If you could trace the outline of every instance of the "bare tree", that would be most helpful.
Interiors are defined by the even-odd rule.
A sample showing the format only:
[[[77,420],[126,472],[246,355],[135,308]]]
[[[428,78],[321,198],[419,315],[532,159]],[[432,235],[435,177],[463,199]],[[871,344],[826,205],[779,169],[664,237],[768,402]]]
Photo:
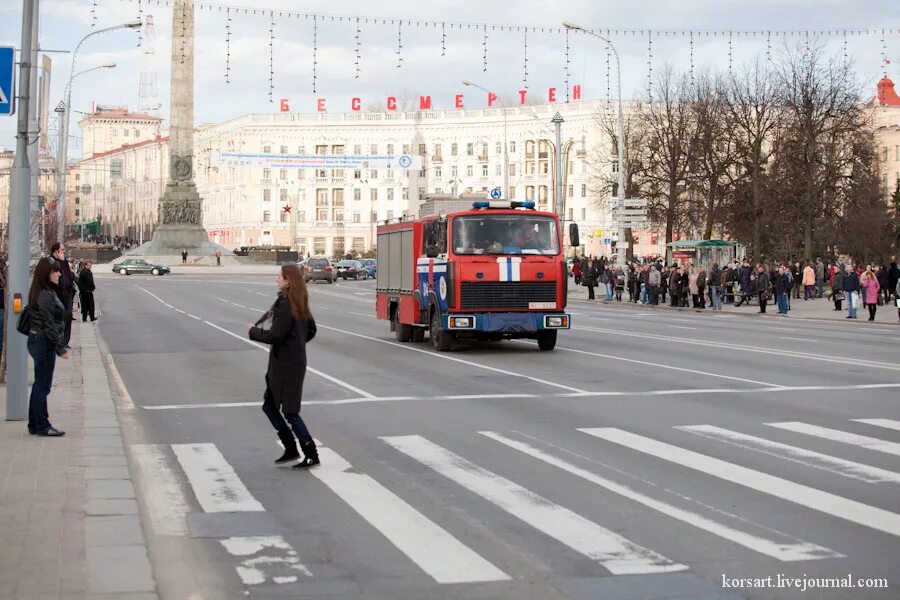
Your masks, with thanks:
[[[655,84],[654,99],[648,106],[645,119],[648,150],[646,168],[643,172],[644,191],[649,200],[650,217],[666,224],[666,244],[672,242],[674,230],[684,224],[682,207],[685,197],[685,189],[689,180],[696,150],[697,136],[697,125],[689,101],[689,84],[685,76],[674,72],[671,65],[667,65],[660,74]]]

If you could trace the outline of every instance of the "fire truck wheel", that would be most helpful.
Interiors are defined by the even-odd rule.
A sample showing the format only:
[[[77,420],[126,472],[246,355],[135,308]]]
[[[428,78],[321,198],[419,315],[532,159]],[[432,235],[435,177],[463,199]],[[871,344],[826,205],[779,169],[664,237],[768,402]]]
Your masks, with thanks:
[[[418,343],[424,342],[425,336],[425,329],[422,327],[413,327],[412,330],[411,341]]]
[[[400,342],[408,342],[412,341],[413,334],[413,330],[412,326],[408,324],[404,324],[399,321],[399,306],[393,316],[395,336],[396,340]]]
[[[555,347],[558,332],[555,330],[551,330],[547,331],[542,331],[538,333],[537,340],[540,351],[552,351]]]
[[[432,314],[430,322],[430,336],[434,349],[438,351],[449,351],[453,340],[452,333],[448,332],[442,330],[440,320],[440,313],[435,310]]]

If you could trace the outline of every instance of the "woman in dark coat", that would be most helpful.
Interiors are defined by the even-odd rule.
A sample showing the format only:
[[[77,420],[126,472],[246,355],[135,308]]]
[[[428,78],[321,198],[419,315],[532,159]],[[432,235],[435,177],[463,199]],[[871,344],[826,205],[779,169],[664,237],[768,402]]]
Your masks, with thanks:
[[[279,291],[277,299],[268,312],[253,325],[249,326],[249,339],[271,345],[266,378],[266,387],[262,409],[276,430],[284,448],[284,454],[276,460],[276,464],[286,463],[300,458],[295,437],[299,442],[304,456],[293,468],[305,468],[318,465],[319,460],[315,443],[300,414],[303,383],[307,366],[306,353],[306,343],[312,340],[316,333],[316,324],[309,310],[308,293],[302,273],[297,265],[282,265],[277,281]],[[270,329],[264,329],[258,326],[271,318]]]
[[[596,265],[593,260],[588,260],[585,268],[582,272],[582,282],[584,286],[588,288],[588,300],[595,300],[594,288],[598,285],[598,270]]]

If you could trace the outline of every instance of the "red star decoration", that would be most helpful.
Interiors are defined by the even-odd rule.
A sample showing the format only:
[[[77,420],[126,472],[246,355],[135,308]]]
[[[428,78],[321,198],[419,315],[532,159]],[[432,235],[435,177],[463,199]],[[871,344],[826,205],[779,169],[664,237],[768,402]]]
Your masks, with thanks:
[[[283,212],[288,213],[290,213],[292,207],[289,205],[285,205],[283,208]]]

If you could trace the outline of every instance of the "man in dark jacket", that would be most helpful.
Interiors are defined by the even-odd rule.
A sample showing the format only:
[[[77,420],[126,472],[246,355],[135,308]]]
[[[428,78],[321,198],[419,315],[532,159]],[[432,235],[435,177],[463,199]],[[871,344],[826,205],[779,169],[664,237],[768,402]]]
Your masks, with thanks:
[[[57,289],[57,293],[66,311],[64,339],[67,348],[71,337],[72,308],[75,294],[75,278],[73,273],[65,256],[66,247],[60,242],[55,242],[50,249],[52,258],[59,263],[61,274],[60,280]]]
[[[82,269],[79,274],[77,284],[80,295],[80,302],[83,322],[87,321],[89,316],[91,321],[96,321],[94,297],[95,285],[92,270],[92,262],[86,261],[83,265]]]
[[[838,265],[832,277],[831,286],[831,293],[835,311],[842,311],[842,304],[844,296],[843,286],[844,274],[842,265]]]
[[[888,272],[889,288],[890,292],[895,292],[897,288],[898,282],[900,282],[900,269],[896,262],[891,262]]]
[[[747,259],[744,259],[739,270],[739,279],[741,291],[741,297],[735,306],[739,306],[745,302],[749,303],[752,292],[753,270]]]
[[[859,276],[851,264],[847,263],[845,273],[843,279],[843,288],[848,304],[848,319],[856,319],[859,302],[859,293],[860,287]]]
[[[765,265],[759,263],[755,281],[760,307],[760,313],[765,313],[767,304],[770,284],[770,278]]]
[[[778,269],[777,273],[774,278],[773,285],[776,297],[778,309],[778,314],[788,315],[788,303],[791,287],[791,283],[786,273],[786,268],[782,265]]]
[[[803,269],[801,263],[798,261],[794,263],[794,264],[791,270],[792,280],[793,278],[794,292],[793,296],[796,300],[800,298],[800,292],[802,288]]]

